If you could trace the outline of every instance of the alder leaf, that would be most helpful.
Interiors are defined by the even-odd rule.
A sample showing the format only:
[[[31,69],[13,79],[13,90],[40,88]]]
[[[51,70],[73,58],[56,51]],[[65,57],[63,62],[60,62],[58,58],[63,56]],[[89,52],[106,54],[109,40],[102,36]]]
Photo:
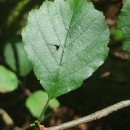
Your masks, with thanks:
[[[4,66],[0,65],[0,93],[4,93],[11,92],[18,88],[18,79],[16,75],[14,75],[16,74],[11,71],[5,68]]]
[[[130,0],[126,0],[126,2],[125,2],[123,7],[118,18],[117,24],[117,28],[120,28],[122,30],[123,34],[123,46],[124,50],[129,51],[130,53]]]
[[[48,1],[44,2],[42,6],[41,6],[39,10],[33,10],[29,15],[28,19],[28,23],[26,27],[22,32],[23,41],[25,42],[25,49],[32,63],[35,74],[46,91],[50,99],[57,97],[81,86],[81,85],[85,79],[92,75],[93,72],[96,71],[99,66],[102,65],[108,54],[108,50],[107,46],[109,39],[109,27],[105,24],[104,19],[103,13],[98,11],[94,8],[93,4],[84,0],[55,0],[54,2]]]

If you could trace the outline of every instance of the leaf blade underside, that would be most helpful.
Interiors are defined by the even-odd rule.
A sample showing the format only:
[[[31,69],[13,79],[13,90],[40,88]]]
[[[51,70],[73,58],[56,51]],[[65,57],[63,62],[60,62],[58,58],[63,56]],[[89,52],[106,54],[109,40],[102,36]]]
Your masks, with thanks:
[[[109,30],[107,26],[104,21],[104,17],[102,13],[94,9],[93,4],[84,0],[65,0],[67,1],[60,0],[56,0],[53,2],[45,1],[39,10],[35,10],[30,13],[28,20],[28,24],[22,33],[23,39],[25,43],[25,48],[33,65],[34,70],[35,74],[44,88],[47,92],[50,99],[51,99],[66,93],[79,87],[85,79],[89,77],[104,61],[107,56],[108,52],[107,46],[109,39]]]

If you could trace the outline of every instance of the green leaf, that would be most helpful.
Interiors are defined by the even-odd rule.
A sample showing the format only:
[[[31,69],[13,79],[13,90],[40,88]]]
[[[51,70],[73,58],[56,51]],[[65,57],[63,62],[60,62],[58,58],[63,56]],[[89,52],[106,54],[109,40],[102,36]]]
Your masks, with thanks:
[[[30,62],[24,49],[24,43],[22,42],[18,42],[14,44],[17,54],[19,67],[20,75],[22,76],[26,76],[32,69],[32,64]],[[15,51],[11,43],[7,43],[9,44],[6,44],[4,52],[5,59],[7,64],[15,71],[17,72],[16,62]]]
[[[12,69],[16,72],[17,71],[16,64],[14,51],[11,43],[7,43],[4,49],[4,54],[6,63],[12,68],[10,69]]]
[[[124,38],[123,42],[124,46],[123,44],[124,51],[125,50],[130,52],[130,0],[126,0],[126,2],[125,2],[123,7],[118,18],[117,27],[118,28],[120,28],[122,30],[123,34],[123,40]]]
[[[18,80],[16,75],[14,75],[16,74],[11,71],[5,68],[4,66],[0,65],[0,93],[4,93],[14,91],[16,88],[17,90],[18,84]]]
[[[103,14],[95,9],[92,3],[88,2],[85,0],[56,0],[53,2],[47,1],[43,3],[43,4],[39,10],[33,10],[29,15],[28,19],[28,23],[26,27],[22,33],[23,40],[25,43],[25,48],[32,63],[35,74],[44,88],[48,94],[50,99],[51,99],[66,93],[79,87],[85,79],[92,75],[93,72],[96,71],[99,66],[102,65],[108,54],[108,50],[107,46],[109,39],[109,31],[108,27],[105,23]]]
[[[51,100],[50,99],[49,106],[53,109],[57,109],[60,105],[59,101],[55,98]]]
[[[114,40],[119,41],[123,40],[123,36],[122,31],[121,29],[113,29],[111,32],[112,37],[113,35]]]
[[[29,96],[26,102],[26,105],[27,107],[30,111],[33,116],[38,118],[40,115],[47,101],[48,97],[47,93],[43,91],[39,90],[40,91],[37,91],[32,94],[30,95],[32,96]],[[59,106],[60,105],[57,99],[53,99],[49,102],[49,106],[53,109],[57,109]]]

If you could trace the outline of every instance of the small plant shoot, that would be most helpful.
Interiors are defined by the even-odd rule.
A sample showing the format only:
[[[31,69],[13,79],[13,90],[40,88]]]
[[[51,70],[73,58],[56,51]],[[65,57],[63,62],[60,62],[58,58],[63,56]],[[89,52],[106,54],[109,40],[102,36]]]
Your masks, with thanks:
[[[46,93],[43,91],[40,90],[36,91],[30,95],[27,99],[26,104],[27,107],[30,111],[33,116],[38,118],[40,115],[42,111],[43,107],[45,107],[45,103],[47,102],[48,97]],[[58,108],[60,104],[57,99],[53,99],[49,102],[48,107],[49,107],[55,110],[56,109]],[[44,119],[44,116],[46,116],[48,114],[49,116],[50,113],[47,113],[46,115],[42,115]]]

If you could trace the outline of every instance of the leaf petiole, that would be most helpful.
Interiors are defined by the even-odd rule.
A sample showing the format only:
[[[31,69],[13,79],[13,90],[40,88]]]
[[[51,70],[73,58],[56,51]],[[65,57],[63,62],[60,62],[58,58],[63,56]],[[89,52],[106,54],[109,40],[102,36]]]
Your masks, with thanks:
[[[42,122],[43,120],[44,115],[50,101],[49,97],[40,115],[38,119],[39,122]]]

